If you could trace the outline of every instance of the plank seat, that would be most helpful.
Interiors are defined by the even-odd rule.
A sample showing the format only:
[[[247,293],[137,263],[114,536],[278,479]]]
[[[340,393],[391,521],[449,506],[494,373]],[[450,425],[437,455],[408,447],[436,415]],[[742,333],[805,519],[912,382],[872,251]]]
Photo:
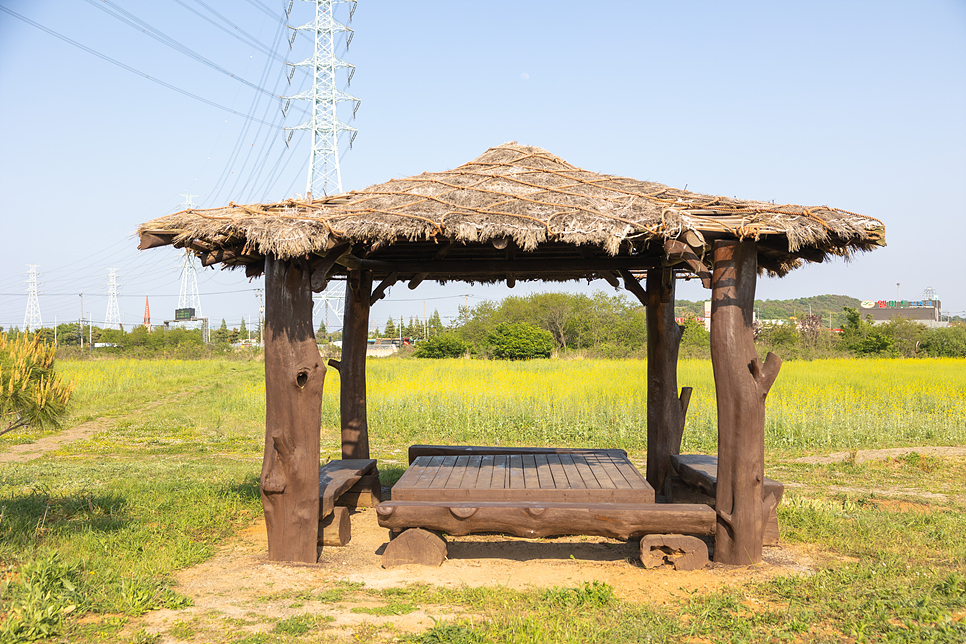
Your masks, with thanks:
[[[699,495],[682,495],[685,501],[703,500],[714,506],[717,488],[717,455],[671,455],[671,469],[684,484],[700,493]],[[773,494],[775,503],[764,519],[763,545],[778,545],[780,533],[777,514],[777,506],[781,501],[785,485],[778,481],[765,476],[763,483],[762,497],[763,501]],[[675,488],[674,477],[669,477],[665,484],[665,495],[678,496],[669,492]],[[698,499],[694,497],[704,495]]]
[[[714,509],[702,504],[528,502],[524,501],[408,501],[392,500],[379,505],[376,509],[380,526],[397,531],[413,528],[441,531],[456,537],[484,531],[532,538],[567,535],[593,535],[626,540],[650,534],[674,533],[710,535],[717,529]]]
[[[671,455],[671,466],[675,473],[687,484],[712,497],[716,496],[718,457],[713,455],[697,455],[693,454],[683,455]],[[779,502],[783,493],[784,487],[782,483],[765,476],[763,484],[763,498],[774,492]]]
[[[320,485],[319,491],[320,499],[320,521],[332,513],[338,498],[348,491],[366,475],[375,472],[376,466],[376,459],[340,459],[331,461],[320,467],[319,475]]]

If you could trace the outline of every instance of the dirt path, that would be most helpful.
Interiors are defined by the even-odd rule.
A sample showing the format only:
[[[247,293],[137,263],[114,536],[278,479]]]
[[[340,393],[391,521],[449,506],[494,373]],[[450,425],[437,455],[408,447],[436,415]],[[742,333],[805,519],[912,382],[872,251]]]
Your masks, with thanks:
[[[130,413],[111,418],[100,417],[82,424],[65,429],[55,434],[45,436],[32,443],[17,444],[8,446],[4,452],[0,453],[0,464],[9,463],[22,463],[38,458],[49,452],[55,451],[63,446],[73,442],[87,439],[99,432],[112,428],[117,422],[139,416],[164,404],[176,401],[190,394],[196,394],[198,390],[187,390],[153,401]]]
[[[966,446],[921,446],[919,447],[912,447],[866,450],[856,450],[855,455],[855,463],[861,463],[873,460],[880,460],[890,457],[894,458],[915,452],[925,456],[950,457],[966,457]],[[826,455],[821,455],[798,458],[791,461],[796,463],[815,464],[827,464],[847,461],[851,456],[851,452],[837,452]]]

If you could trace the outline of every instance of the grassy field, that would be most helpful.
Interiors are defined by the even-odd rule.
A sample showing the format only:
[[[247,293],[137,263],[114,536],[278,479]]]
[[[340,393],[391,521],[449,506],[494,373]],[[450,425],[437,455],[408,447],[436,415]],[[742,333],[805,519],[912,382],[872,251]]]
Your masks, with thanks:
[[[689,596],[670,608],[622,601],[604,584],[528,592],[470,588],[451,590],[422,586],[384,590],[336,586],[318,591],[326,603],[375,598],[398,611],[432,603],[461,607],[478,618],[445,622],[408,639],[425,642],[553,642],[966,641],[966,526],[964,461],[916,454],[891,459],[815,464],[795,462],[801,455],[886,447],[966,444],[966,360],[847,360],[786,363],[767,403],[767,474],[790,484],[780,511],[784,541],[814,549],[824,562],[818,572]],[[191,602],[172,585],[172,572],[210,558],[220,542],[261,515],[257,484],[262,448],[264,380],[260,362],[107,361],[59,363],[60,370],[78,384],[67,430],[91,422],[94,433],[31,462],[0,465],[0,643],[40,640],[89,642],[116,641],[133,618],[155,608],[179,608]],[[370,361],[368,401],[373,455],[386,463],[403,461],[406,447],[416,442],[623,447],[640,463],[645,453],[645,363],[587,360],[516,362],[386,360]],[[685,451],[715,452],[713,381],[709,362],[683,361],[678,383],[695,387],[685,438]],[[312,616],[280,621],[255,639],[226,635],[218,641],[283,642],[321,641]],[[338,457],[338,373],[328,371],[323,412],[323,456]],[[27,431],[0,439],[0,451],[43,435]],[[372,641],[391,641],[400,634],[375,627]],[[161,641],[143,632],[127,636],[128,641]],[[169,636],[192,642],[187,629]],[[401,467],[380,466],[388,477]]]

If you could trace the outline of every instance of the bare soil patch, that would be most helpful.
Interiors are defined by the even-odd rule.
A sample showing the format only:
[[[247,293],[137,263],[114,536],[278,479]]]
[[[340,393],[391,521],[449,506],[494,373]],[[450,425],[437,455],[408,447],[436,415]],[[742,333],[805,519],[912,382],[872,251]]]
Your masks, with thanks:
[[[340,582],[360,583],[369,589],[384,589],[422,583],[449,588],[493,586],[519,590],[579,586],[585,582],[602,581],[612,586],[619,598],[635,602],[666,605],[692,592],[712,592],[723,587],[785,575],[810,574],[814,568],[812,557],[803,550],[788,547],[766,548],[763,564],[746,568],[713,564],[703,570],[683,572],[668,568],[642,569],[637,562],[639,545],[598,537],[569,537],[549,539],[524,539],[499,535],[476,535],[449,539],[448,559],[438,569],[414,565],[384,569],[380,556],[388,540],[388,531],[378,526],[375,510],[360,509],[352,514],[352,540],[345,548],[325,548],[317,565],[281,564],[268,561],[265,527],[262,521],[239,533],[213,559],[177,574],[178,591],[194,600],[194,606],[181,610],[161,610],[146,615],[131,626],[161,635],[163,643],[179,641],[169,635],[176,622],[198,624],[197,641],[206,641],[203,633],[223,632],[227,625],[238,632],[270,631],[277,620],[307,613],[332,619],[325,626],[332,636],[350,638],[361,628],[389,626],[401,632],[429,629],[435,619],[451,619],[462,614],[460,607],[422,606],[404,614],[383,616],[360,613],[358,609],[383,605],[377,598],[361,603],[358,597],[342,602],[323,602],[310,597]]]
[[[860,463],[877,460],[883,460],[890,457],[897,458],[914,452],[925,456],[952,457],[966,457],[966,446],[920,446],[916,447],[890,448],[886,449],[862,450],[855,451],[855,463]],[[791,461],[796,463],[815,464],[828,464],[849,461],[852,452],[835,452],[835,453],[798,458]]]

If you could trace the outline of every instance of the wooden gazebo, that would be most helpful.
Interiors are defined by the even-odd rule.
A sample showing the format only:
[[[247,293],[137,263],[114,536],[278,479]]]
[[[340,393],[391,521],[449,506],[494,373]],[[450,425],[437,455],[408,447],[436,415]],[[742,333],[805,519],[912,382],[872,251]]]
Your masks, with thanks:
[[[269,556],[274,560],[316,562],[321,516],[332,511],[334,496],[373,471],[368,442],[365,361],[370,309],[394,284],[405,281],[412,290],[425,280],[474,282],[599,279],[632,292],[647,309],[647,486],[661,492],[673,471],[715,497],[709,532],[715,535],[715,561],[742,565],[760,561],[766,523],[779,499],[764,478],[764,402],[782,362],[774,354],[760,362],[753,341],[753,303],[758,274],[781,275],[803,264],[884,246],[884,225],[876,219],[829,207],[807,207],[714,197],[638,180],[583,171],[541,149],[508,142],[451,171],[424,174],[334,196],[262,205],[235,205],[208,210],[190,209],[145,223],[138,229],[141,249],[170,245],[196,252],[203,264],[244,269],[247,276],[265,275],[266,443],[260,484],[269,540]],[[675,279],[698,278],[712,293],[711,349],[718,410],[717,463],[679,457],[689,389],[678,392],[676,367],[681,331],[674,318]],[[326,367],[317,349],[312,321],[312,296],[334,279],[347,280],[342,360],[334,365],[341,375],[342,466],[320,470],[320,412]],[[527,530],[555,513],[576,526],[578,513],[606,502],[601,495],[582,497],[572,490],[560,499],[592,501],[553,504],[555,496],[537,500],[539,507],[476,498],[472,490],[440,509],[429,502],[390,501],[379,515],[383,524],[395,529],[417,526],[444,529],[439,524],[477,517],[476,529],[495,529],[482,518],[489,503],[504,517],[514,508],[526,514]],[[672,521],[663,530],[657,504],[634,504],[616,496],[610,514],[624,524],[620,536],[687,531],[688,522]],[[487,458],[499,452],[424,449],[413,457]],[[580,450],[545,450],[550,464],[579,466]],[[511,487],[512,469],[506,469],[507,488]],[[558,462],[559,453],[578,454]]]

